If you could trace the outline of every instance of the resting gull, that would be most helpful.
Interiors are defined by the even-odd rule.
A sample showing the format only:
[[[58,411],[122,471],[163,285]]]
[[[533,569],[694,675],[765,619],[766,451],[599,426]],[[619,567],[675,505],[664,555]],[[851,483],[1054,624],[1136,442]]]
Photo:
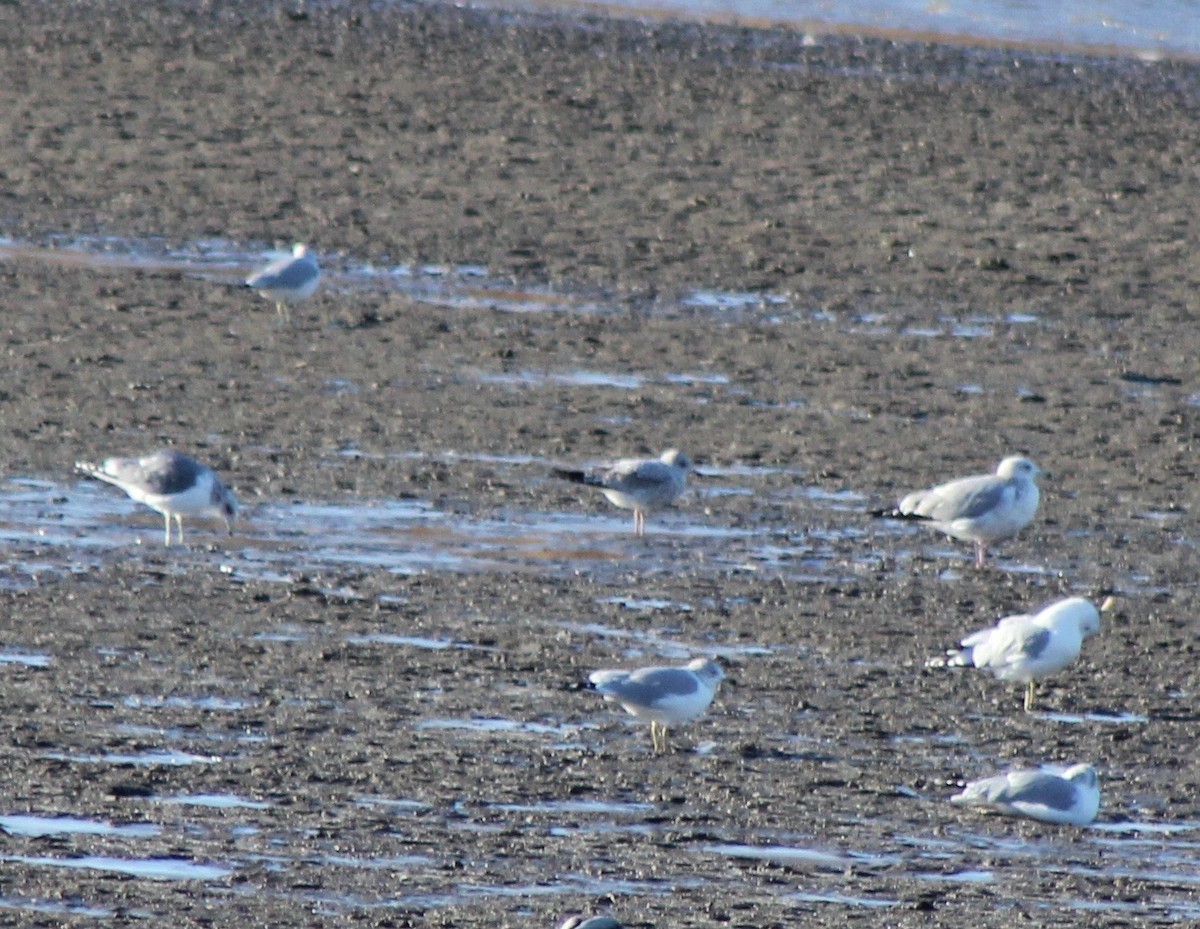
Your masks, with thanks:
[[[967,784],[962,792],[951,798],[950,802],[1001,814],[1029,818],[1049,823],[1083,826],[1093,822],[1099,809],[1100,795],[1097,773],[1091,764],[1077,764],[1061,771],[1039,770],[1015,770]]]
[[[1084,639],[1100,631],[1100,611],[1087,599],[1072,597],[1051,603],[1033,615],[1013,615],[1001,619],[995,626],[975,632],[961,641],[961,648],[947,652],[949,659],[932,661],[930,665],[970,666],[991,671],[999,679],[1026,683],[1024,708],[1027,712],[1033,709],[1037,680],[1051,675],[1071,664],[1078,657]],[[1109,596],[1100,609],[1110,610],[1114,601]]]

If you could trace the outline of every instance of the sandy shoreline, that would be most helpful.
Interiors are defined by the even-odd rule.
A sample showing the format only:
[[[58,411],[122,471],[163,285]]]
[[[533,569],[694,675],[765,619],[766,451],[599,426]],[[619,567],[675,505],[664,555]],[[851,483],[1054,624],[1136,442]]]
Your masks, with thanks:
[[[0,234],[27,241],[65,233],[267,244],[306,240],[319,252],[363,261],[483,265],[498,278],[597,295],[607,312],[518,312],[428,304],[396,292],[326,288],[281,328],[269,304],[182,272],[0,263],[6,362],[0,369],[5,474],[45,480],[32,525],[12,527],[4,578],[5,648],[49,656],[45,667],[9,661],[0,675],[10,751],[0,776],[6,811],[156,825],[153,835],[7,836],[5,897],[29,924],[152,918],[178,925],[551,925],[567,911],[603,909],[638,927],[822,925],[1013,925],[1159,925],[1192,919],[1200,793],[1187,746],[1195,733],[1195,465],[1200,426],[1195,357],[1196,69],[835,38],[808,47],[798,33],[410,6],[296,7],[120,3],[0,5]],[[70,461],[172,443],[212,462],[235,486],[247,515],[232,542],[198,528],[191,549],[155,548],[162,523],[132,506],[103,523],[130,543],[109,551],[69,518],[85,498]],[[1022,450],[1052,473],[1038,520],[980,573],[963,546],[865,520],[865,505]],[[1043,692],[1046,715],[1024,716],[1015,690],[976,675],[931,673],[923,662],[986,621],[1073,592],[1122,604],[1073,669]],[[579,687],[589,668],[721,654],[732,677],[707,718],[679,734],[685,751],[656,759],[639,732]],[[1107,832],[985,820],[946,804],[956,782],[1013,762],[1087,760],[1100,768]],[[658,450],[680,444],[715,471],[636,543],[604,503],[548,478],[548,466]],[[319,560],[315,540],[286,534],[289,506],[418,502],[433,519],[383,535],[374,559]],[[465,538],[486,519],[489,544],[534,552],[485,570],[391,570],[387,550]],[[114,876],[111,859],[168,858],[229,869],[225,877],[163,882]],[[698,286],[773,296],[737,310],[691,307],[679,298]],[[735,858],[729,845],[816,850],[823,865]],[[570,379],[579,373],[626,378],[615,386]],[[209,794],[257,804],[202,807]]]

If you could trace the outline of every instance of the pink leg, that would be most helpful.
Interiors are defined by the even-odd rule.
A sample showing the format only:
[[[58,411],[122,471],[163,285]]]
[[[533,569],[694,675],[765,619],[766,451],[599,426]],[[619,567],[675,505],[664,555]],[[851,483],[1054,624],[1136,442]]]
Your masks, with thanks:
[[[982,568],[985,566],[986,556],[986,544],[978,541],[975,543],[976,553],[976,564],[977,568]]]

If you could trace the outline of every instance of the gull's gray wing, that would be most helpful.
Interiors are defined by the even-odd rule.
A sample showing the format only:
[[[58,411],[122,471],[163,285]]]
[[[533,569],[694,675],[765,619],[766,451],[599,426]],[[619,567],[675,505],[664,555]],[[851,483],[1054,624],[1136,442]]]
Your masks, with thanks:
[[[1021,665],[1025,661],[1038,658],[1045,652],[1052,639],[1052,631],[1034,622],[1032,617],[1022,615],[1004,618],[995,626],[975,633],[963,640],[961,644],[975,666],[981,668],[988,668],[998,673],[1009,667]]]
[[[111,458],[104,463],[103,472],[121,484],[137,487],[148,493],[165,495],[183,492],[195,485],[205,470],[204,466],[187,456],[173,451],[162,451],[141,459],[123,458]]]
[[[246,280],[247,285],[254,288],[271,289],[276,288],[293,289],[302,287],[320,273],[315,261],[306,256],[300,257],[287,257],[275,262]]]
[[[650,707],[668,698],[688,696],[700,690],[696,675],[683,669],[667,668],[640,669],[621,678],[600,683],[592,679],[599,691],[636,706]]]
[[[949,522],[959,519],[975,519],[987,514],[1003,504],[1007,494],[1011,492],[1009,482],[992,475],[981,475],[953,481],[928,490],[911,494],[902,501],[899,508],[902,512],[941,522]]]
[[[630,460],[617,462],[603,475],[603,486],[615,488],[630,493],[654,489],[670,484],[674,481],[675,469],[659,460]]]
[[[1051,809],[1066,810],[1072,807],[1076,798],[1076,786],[1060,776],[1041,771],[1015,771],[999,778],[988,779],[1003,782],[987,794],[990,802],[1006,804],[1022,803],[1043,805]]]
[[[1043,627],[1029,627],[1023,629],[1019,640],[1018,647],[1022,656],[1033,659],[1040,657],[1045,651],[1052,638],[1052,631]]]

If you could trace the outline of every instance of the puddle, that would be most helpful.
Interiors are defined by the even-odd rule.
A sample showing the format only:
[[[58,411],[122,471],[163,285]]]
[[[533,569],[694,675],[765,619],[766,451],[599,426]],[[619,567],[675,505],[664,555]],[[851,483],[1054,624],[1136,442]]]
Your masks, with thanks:
[[[296,643],[308,641],[312,638],[309,634],[299,631],[289,631],[285,629],[276,631],[254,633],[253,640],[261,641],[287,643]]]
[[[1100,822],[1094,823],[1088,828],[1093,831],[1126,834],[1174,835],[1178,833],[1191,832],[1200,830],[1200,821],[1162,822],[1149,822],[1127,821],[1125,822]]]
[[[582,728],[597,728],[586,724],[574,724],[559,726],[520,721],[504,718],[488,718],[426,718],[417,722],[415,728],[420,731],[441,730],[455,730],[491,734],[497,733],[525,735],[550,735],[564,738],[576,736]]]
[[[119,825],[101,821],[65,816],[45,816],[25,814],[0,815],[0,829],[8,834],[29,837],[40,837],[60,835],[85,835],[135,837],[152,837],[161,833],[161,827],[151,823],[135,823]]]
[[[97,919],[108,919],[117,915],[114,910],[78,903],[78,904],[59,901],[43,901],[23,899],[11,897],[0,897],[0,910],[18,910],[51,915],[78,916]],[[126,911],[129,916],[134,916],[134,912]]]
[[[646,382],[640,376],[601,372],[578,371],[565,373],[556,373],[525,371],[513,373],[483,374],[478,376],[478,380],[482,383],[507,384],[532,387],[545,386],[571,386],[597,388],[638,389]]]
[[[75,763],[96,764],[106,764],[116,766],[158,766],[171,767],[201,764],[219,764],[223,759],[218,756],[198,755],[182,751],[160,750],[126,754],[120,753],[72,754],[56,752],[44,753],[38,756],[45,759]]]
[[[267,741],[266,735],[250,733],[244,730],[229,730],[223,731],[210,728],[199,729],[185,726],[164,728],[160,727],[125,723],[119,723],[112,726],[112,730],[120,735],[149,740],[166,740],[188,742],[200,740],[218,742],[234,742],[246,744],[262,743]],[[209,755],[214,762],[222,759]]]
[[[127,708],[144,709],[194,709],[211,712],[222,711],[240,711],[257,705],[257,701],[249,701],[233,698],[210,696],[187,697],[181,696],[157,696],[129,695],[121,699],[121,704]]]
[[[723,386],[731,383],[727,376],[720,374],[698,373],[671,373],[649,376],[612,372],[581,370],[557,372],[524,370],[515,372],[482,373],[475,376],[480,383],[506,385],[534,388],[551,387],[607,388],[625,390],[637,390],[648,384],[657,383],[681,386]]]
[[[1113,713],[1095,712],[1083,714],[1073,714],[1057,712],[1036,712],[1029,714],[1033,717],[1061,723],[1072,724],[1095,723],[1117,725],[1144,724],[1149,721],[1148,717],[1130,713]]]
[[[916,879],[931,881],[938,881],[952,883],[975,884],[989,883],[996,880],[996,876],[993,872],[985,870],[961,870],[944,873],[927,872],[915,874]]]
[[[0,652],[0,664],[17,664],[30,667],[43,668],[49,667],[53,661],[52,656],[46,654],[34,653]]]
[[[181,794],[167,797],[157,798],[157,802],[173,805],[196,806],[217,809],[247,809],[262,810],[267,809],[272,805],[268,802],[249,800],[234,794],[213,793],[215,794]]]
[[[691,612],[694,608],[689,604],[660,599],[648,598],[633,598],[615,596],[604,598],[599,598],[596,602],[619,605],[631,611],[642,611],[673,610],[681,612]]]
[[[447,650],[452,649],[486,651],[498,651],[498,649],[470,644],[453,640],[383,633],[347,636],[344,642],[355,645],[367,645],[376,644],[402,646],[428,650]]]
[[[35,866],[102,871],[118,873],[151,880],[219,880],[234,874],[234,868],[208,864],[200,864],[183,859],[163,858],[128,859],[103,856],[84,856],[72,858],[60,858],[37,856],[8,855],[0,857],[0,861],[14,862]]]
[[[640,815],[657,811],[658,807],[653,804],[641,802],[585,801],[546,801],[532,804],[488,803],[486,809],[506,812],[555,815]]]
[[[823,903],[870,908],[886,908],[903,905],[904,901],[893,899],[858,897],[835,893],[828,893],[798,892],[786,896],[785,899],[794,900],[798,902]]]
[[[844,870],[856,867],[877,868],[896,863],[902,860],[897,856],[886,857],[869,855],[857,852],[839,853],[827,852],[809,848],[777,845],[757,846],[742,844],[722,844],[701,847],[702,852],[744,859],[761,860],[791,866],[825,868]]]
[[[797,581],[839,581],[854,557],[847,551],[864,532],[856,527],[844,532],[817,530],[790,549],[771,544],[759,551],[763,530],[720,525],[696,498],[755,492],[747,488],[699,488],[683,506],[655,516],[646,540],[634,539],[627,514],[614,509],[600,512],[510,510],[486,516],[445,512],[427,500],[379,499],[344,501],[268,501],[248,508],[232,541],[198,529],[191,547],[172,549],[182,571],[197,564],[213,567],[236,583],[311,584],[327,599],[360,600],[365,596],[347,583],[313,583],[306,578],[352,570],[382,571],[404,577],[433,572],[522,571],[533,569],[575,575],[583,564],[590,570],[622,571],[635,550],[644,575],[677,572],[680,545],[687,543],[689,563],[707,571],[774,569]],[[0,582],[17,587],[33,586],[40,575],[88,572],[118,551],[123,557],[140,546],[151,557],[161,554],[156,516],[103,484],[81,480],[63,486],[45,480],[23,479],[0,484],[0,535],[37,551],[39,558],[9,563],[10,575]],[[529,456],[396,453],[385,456],[344,449],[334,454],[331,464],[350,456],[454,462],[467,460],[523,470],[512,478],[519,481],[547,480],[550,464]],[[863,496],[849,490],[812,487],[788,491],[832,512],[856,508]],[[735,480],[799,475],[803,470],[736,465],[708,470]],[[258,635],[265,641],[296,642],[311,633],[286,626]],[[255,705],[213,695],[209,708],[215,711],[233,711]],[[10,662],[42,660],[13,648]],[[154,696],[141,696],[145,708],[152,708]],[[187,700],[187,695],[171,695],[163,700]],[[423,647],[415,640],[392,643]],[[815,539],[822,551],[811,551]]]

